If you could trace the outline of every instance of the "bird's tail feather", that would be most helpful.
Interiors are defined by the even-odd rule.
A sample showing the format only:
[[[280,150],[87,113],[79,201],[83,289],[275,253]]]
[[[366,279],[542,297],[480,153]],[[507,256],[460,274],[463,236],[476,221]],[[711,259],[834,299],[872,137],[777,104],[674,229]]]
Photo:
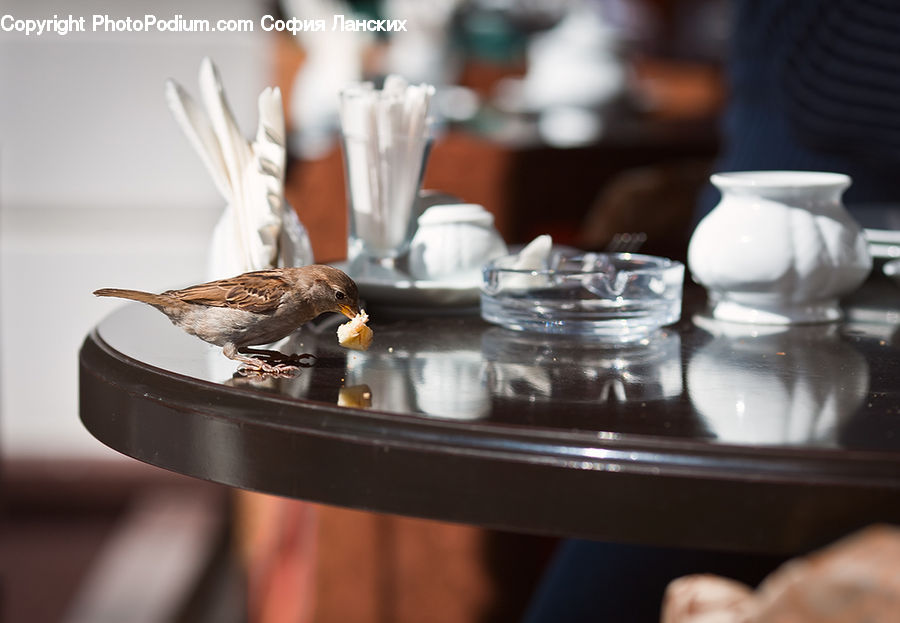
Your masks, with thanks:
[[[155,305],[163,303],[163,299],[160,295],[141,291],[124,289],[110,288],[103,288],[93,292],[94,295],[104,297],[114,297],[133,300]]]

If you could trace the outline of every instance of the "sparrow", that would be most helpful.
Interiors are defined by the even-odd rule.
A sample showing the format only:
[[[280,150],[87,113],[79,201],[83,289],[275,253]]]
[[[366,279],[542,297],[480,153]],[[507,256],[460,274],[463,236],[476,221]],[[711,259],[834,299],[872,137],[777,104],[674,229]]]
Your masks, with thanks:
[[[298,372],[299,367],[282,363],[272,364],[244,353],[260,353],[247,348],[255,345],[268,344],[284,338],[305,323],[324,313],[338,312],[352,319],[360,312],[357,284],[341,270],[325,265],[310,265],[248,272],[237,276],[156,294],[142,291],[113,288],[98,289],[92,293],[97,296],[130,299],[151,305],[166,315],[175,325],[209,343],[222,347],[224,356],[244,364],[239,371],[283,375]]]

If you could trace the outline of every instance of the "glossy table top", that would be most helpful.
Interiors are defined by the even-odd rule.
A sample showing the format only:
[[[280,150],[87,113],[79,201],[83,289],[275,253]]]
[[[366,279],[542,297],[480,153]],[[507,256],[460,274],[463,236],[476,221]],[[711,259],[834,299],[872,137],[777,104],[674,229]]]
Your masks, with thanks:
[[[642,543],[789,554],[814,547],[874,521],[900,521],[900,288],[879,276],[847,302],[845,323],[784,329],[720,324],[703,315],[703,290],[688,288],[682,322],[641,345],[622,349],[575,339],[515,332],[489,325],[474,316],[406,318],[371,315],[376,342],[365,354],[338,348],[333,330],[342,319],[331,318],[296,333],[282,351],[316,354],[315,364],[293,379],[235,377],[236,365],[215,348],[181,332],[154,308],[128,303],[106,318],[87,338],[81,353],[81,418],[88,429],[105,444],[147,463],[234,486],[349,507],[471,523],[504,529]]]

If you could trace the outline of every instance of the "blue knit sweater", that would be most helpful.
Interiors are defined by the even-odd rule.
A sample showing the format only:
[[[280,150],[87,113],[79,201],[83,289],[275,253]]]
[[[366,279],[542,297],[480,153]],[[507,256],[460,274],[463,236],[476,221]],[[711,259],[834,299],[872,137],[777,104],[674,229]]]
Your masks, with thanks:
[[[716,171],[788,169],[836,171],[849,174],[855,182],[844,197],[848,205],[868,203],[900,203],[900,0],[735,0],[732,44],[729,63],[730,99],[723,121],[723,150],[716,165]],[[719,194],[709,187],[701,200],[700,215],[706,213],[716,202]]]

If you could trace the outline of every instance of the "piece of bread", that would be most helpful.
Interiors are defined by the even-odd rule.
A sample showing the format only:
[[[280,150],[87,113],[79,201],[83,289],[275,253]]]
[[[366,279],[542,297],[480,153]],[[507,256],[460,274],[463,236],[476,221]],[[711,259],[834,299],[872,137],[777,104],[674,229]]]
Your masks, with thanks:
[[[347,387],[341,387],[339,390],[337,405],[341,406],[364,408],[372,407],[372,392],[368,385],[363,384]]]
[[[373,338],[373,330],[366,325],[369,316],[363,310],[351,320],[339,326],[337,330],[338,341],[340,345],[349,349],[358,350],[367,350]]]

